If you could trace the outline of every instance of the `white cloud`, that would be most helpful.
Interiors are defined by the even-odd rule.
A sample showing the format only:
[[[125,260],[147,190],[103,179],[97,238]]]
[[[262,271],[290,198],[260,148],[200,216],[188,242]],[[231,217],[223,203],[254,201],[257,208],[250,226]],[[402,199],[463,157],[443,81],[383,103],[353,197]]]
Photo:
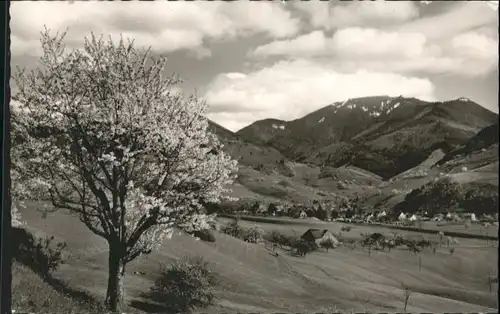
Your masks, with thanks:
[[[440,52],[438,46],[428,46],[428,42],[426,36],[420,33],[410,33],[388,32],[372,28],[362,28],[354,27],[340,29],[331,37],[326,37],[322,31],[315,31],[290,40],[283,40],[275,41],[258,47],[250,54],[256,56],[278,55],[295,57],[308,56],[335,56],[335,58],[342,57],[350,59],[377,57],[388,58],[412,58],[421,57],[426,54],[435,54]]]
[[[427,37],[419,33],[409,33],[389,32],[368,28],[347,28],[337,31],[332,39],[330,46],[334,53],[347,57],[357,57],[408,58],[418,58],[425,54],[429,53],[426,46],[427,42]]]
[[[473,29],[488,25],[492,25],[496,30],[498,26],[498,14],[485,3],[480,1],[465,1],[461,2],[454,2],[452,9],[440,14],[422,18],[412,21],[394,29],[395,31],[410,32],[418,32],[423,34],[430,39],[437,39],[448,38]]]
[[[426,35],[416,32],[405,32],[385,31],[377,29],[352,27],[338,30],[330,39],[324,35],[322,31],[317,31],[289,40],[275,41],[257,48],[250,53],[251,56],[264,57],[271,55],[287,56],[292,58],[311,57],[321,57],[325,63],[335,64],[335,68],[342,71],[351,72],[361,69],[376,71],[388,71],[400,73],[409,73],[413,72],[426,73],[445,73],[464,76],[475,76],[489,73],[498,64],[497,45],[497,40],[485,35],[475,32],[463,33],[443,41],[429,41]]]
[[[299,30],[300,20],[295,18],[278,3],[244,1],[231,3],[215,2],[169,2],[165,1],[149,2],[93,2],[13,2],[11,8],[12,53],[17,54],[40,54],[39,41],[39,34],[44,25],[53,30],[63,30],[69,26],[68,42],[74,46],[81,45],[84,36],[91,31],[116,37],[121,33],[136,40],[137,45],[152,46],[156,51],[165,52],[183,49],[197,49],[196,57],[208,56],[207,48],[202,44],[209,39],[226,40],[261,33],[273,38],[280,38],[293,35]]]
[[[318,28],[332,29],[342,27],[382,25],[400,24],[418,17],[419,11],[415,4],[409,1],[393,1],[389,2],[381,0],[376,1],[356,1],[345,3],[337,3],[334,5],[327,1],[305,1],[307,2],[298,1],[294,3],[295,7],[306,14],[312,26]]]
[[[310,33],[288,40],[275,41],[258,47],[250,53],[250,55],[257,56],[283,55],[287,55],[289,54],[298,57],[310,57],[323,54],[327,52],[327,39],[322,31],[317,30]]]
[[[456,54],[465,56],[466,57],[476,58],[477,57],[485,59],[491,59],[498,58],[498,46],[496,42],[492,39],[484,35],[479,34],[476,32],[469,32],[462,34],[458,35],[452,38],[451,43],[452,47],[456,52]]]
[[[306,60],[280,61],[270,67],[261,69],[247,74],[222,74],[217,77],[209,84],[208,91],[204,96],[210,106],[209,118],[231,129],[236,130],[256,120],[270,117],[287,120],[298,118],[335,101],[341,101],[349,98],[378,95],[402,95],[430,100],[434,99],[434,86],[429,80],[390,73],[361,71],[349,74],[336,72],[334,68]]]

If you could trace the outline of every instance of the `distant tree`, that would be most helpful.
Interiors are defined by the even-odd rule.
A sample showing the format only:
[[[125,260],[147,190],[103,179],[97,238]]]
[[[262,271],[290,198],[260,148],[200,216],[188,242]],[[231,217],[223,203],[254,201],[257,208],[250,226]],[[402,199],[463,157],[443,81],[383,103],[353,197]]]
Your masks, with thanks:
[[[107,304],[110,311],[121,312],[123,301],[123,281],[126,265],[140,255],[149,253],[171,235],[175,226],[183,227],[196,223],[204,230],[206,223],[202,201],[217,203],[224,198],[225,187],[232,183],[236,170],[236,162],[223,152],[216,136],[207,131],[206,104],[194,95],[186,99],[171,89],[180,81],[174,77],[163,76],[166,58],[153,59],[146,52],[121,39],[118,43],[93,36],[85,41],[83,50],[66,51],[63,41],[65,36],[52,36],[47,29],[41,36],[42,52],[38,69],[31,71],[18,70],[12,75],[16,86],[11,117],[12,135],[18,141],[11,149],[12,168],[18,173],[12,185],[16,195],[43,201],[50,201],[55,209],[66,209],[76,214],[89,230],[106,240],[109,246]]]
[[[263,230],[257,227],[251,227],[253,228],[248,228],[243,231],[243,240],[247,242],[254,243],[259,243],[262,239],[264,234]]]
[[[239,224],[238,220],[234,219],[236,220],[234,220],[221,228],[221,232],[230,236],[243,239],[243,235],[245,230]]]
[[[260,208],[260,205],[258,201],[254,201],[256,202],[252,205],[251,209],[251,213],[254,214],[258,212]]]
[[[463,208],[469,212],[475,213],[477,215],[492,214],[498,211],[499,204],[498,199],[499,199],[498,190],[496,186],[491,184],[478,183],[466,184],[466,191],[462,198],[460,203],[460,207]]]
[[[370,257],[371,255],[371,251],[372,247],[375,243],[374,239],[371,236],[371,234],[362,234],[363,238],[361,241],[361,246],[362,244],[363,250],[366,246],[368,249],[368,253]]]
[[[441,247],[443,243],[443,239],[445,235],[444,232],[440,231],[438,233],[440,240],[440,245]]]
[[[301,238],[297,238],[292,244],[292,249],[294,249],[298,255],[303,256],[315,250],[316,248],[316,244],[305,240]]]
[[[273,252],[277,246],[281,246],[283,242],[284,236],[280,233],[277,231],[272,231],[270,234],[269,239],[272,244],[272,246]]]
[[[411,295],[411,291],[409,287],[403,284],[402,285],[402,286],[404,290],[404,310],[406,314],[408,302]]]
[[[400,209],[404,208],[405,212],[412,213],[420,211],[427,211],[429,215],[433,215],[445,209],[450,209],[458,207],[463,194],[463,190],[459,183],[454,182],[450,177],[444,177],[434,182],[430,182],[420,188],[413,190],[408,194],[406,196],[404,201],[396,206],[396,209]]]
[[[326,249],[327,253],[329,249],[331,249],[335,248],[335,244],[333,240],[330,238],[325,238],[327,239],[323,239],[319,244],[322,248]]]
[[[395,241],[391,239],[390,241],[389,239],[386,245],[388,248],[388,249],[390,253],[392,249],[395,248]]]

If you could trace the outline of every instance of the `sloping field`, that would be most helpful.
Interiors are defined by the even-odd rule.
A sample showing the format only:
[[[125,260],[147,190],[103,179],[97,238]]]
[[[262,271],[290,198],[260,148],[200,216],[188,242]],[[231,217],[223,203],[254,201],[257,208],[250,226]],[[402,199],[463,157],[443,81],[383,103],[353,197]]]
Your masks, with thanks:
[[[490,172],[479,172],[469,171],[467,172],[463,172],[457,173],[450,175],[454,180],[458,182],[463,184],[466,183],[478,182],[479,183],[488,183],[498,185],[498,173]]]
[[[409,301],[408,312],[462,312],[493,311],[496,307],[496,295],[489,292],[487,278],[489,271],[496,271],[497,259],[497,248],[486,247],[480,241],[462,240],[451,257],[445,248],[441,249],[434,255],[430,252],[421,253],[422,269],[418,268],[417,257],[406,250],[396,250],[390,253],[373,251],[370,256],[360,248],[352,250],[342,247],[329,252],[317,252],[302,258],[291,257],[287,252],[281,252],[277,257],[270,254],[265,244],[250,244],[222,234],[217,234],[217,243],[206,243],[185,235],[175,235],[172,240],[166,241],[159,251],[140,258],[128,266],[125,284],[128,302],[135,305],[134,312],[145,308],[140,305],[148,301],[139,296],[152,285],[158,274],[160,263],[168,263],[186,255],[200,255],[210,262],[221,280],[217,290],[218,304],[204,312],[215,313],[221,310],[230,311],[256,312],[286,311],[309,312],[335,310],[401,311],[403,307],[402,281],[414,291]],[[43,220],[31,205],[21,211],[31,231],[41,234],[45,233],[66,241],[72,254],[67,264],[62,266],[56,275],[65,280],[73,287],[87,290],[102,300],[105,294],[107,279],[107,247],[105,242],[92,234],[75,218],[60,212],[49,215]],[[278,230],[299,235],[309,227],[323,225],[335,232],[340,231],[341,224],[308,223],[294,226],[258,223],[264,230]],[[365,228],[356,226],[348,234],[358,239],[361,233],[366,232]],[[134,275],[135,271],[145,272],[142,276]],[[242,222],[249,226],[255,223]]]

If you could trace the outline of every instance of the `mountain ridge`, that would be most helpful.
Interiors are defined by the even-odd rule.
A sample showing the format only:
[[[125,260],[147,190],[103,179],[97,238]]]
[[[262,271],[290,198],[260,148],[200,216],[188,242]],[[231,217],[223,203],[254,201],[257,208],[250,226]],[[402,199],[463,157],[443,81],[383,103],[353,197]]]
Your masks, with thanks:
[[[290,121],[282,121],[284,128],[269,132],[277,119],[260,120],[234,133],[255,144],[273,147],[289,159],[294,161],[322,165],[326,164],[337,167],[350,164],[375,173],[387,179],[416,165],[426,159],[429,154],[437,148],[443,148],[446,152],[463,144],[480,130],[498,119],[497,114],[464,97],[442,102],[428,102],[414,98],[378,96],[347,99],[342,102],[336,102],[312,112],[301,118]],[[369,166],[365,163],[379,163],[381,159],[388,159],[382,167]],[[408,159],[408,154],[416,158],[407,164],[400,159]]]

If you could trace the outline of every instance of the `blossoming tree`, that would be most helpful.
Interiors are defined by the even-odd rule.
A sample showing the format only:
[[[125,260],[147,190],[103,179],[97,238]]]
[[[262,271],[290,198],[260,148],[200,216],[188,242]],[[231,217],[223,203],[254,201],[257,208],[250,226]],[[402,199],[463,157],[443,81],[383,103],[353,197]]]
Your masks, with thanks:
[[[32,71],[18,70],[13,77],[19,90],[12,96],[16,103],[12,117],[13,136],[19,141],[13,147],[12,160],[17,173],[13,187],[24,187],[16,193],[27,198],[50,202],[55,209],[64,209],[73,212],[93,233],[106,239],[109,245],[109,275],[106,302],[112,312],[121,312],[123,299],[123,281],[126,265],[140,255],[149,253],[171,234],[174,226],[192,229],[207,227],[207,216],[203,215],[203,202],[220,202],[228,185],[233,181],[237,163],[221,151],[222,146],[214,135],[207,131],[206,104],[195,96],[185,99],[181,94],[172,91],[172,87],[180,81],[176,78],[162,76],[166,59],[150,57],[148,51],[135,48],[132,42],[104,40],[93,35],[85,40],[83,49],[67,50],[64,44],[64,34],[52,36],[47,29],[41,36],[43,52],[38,69]]]

